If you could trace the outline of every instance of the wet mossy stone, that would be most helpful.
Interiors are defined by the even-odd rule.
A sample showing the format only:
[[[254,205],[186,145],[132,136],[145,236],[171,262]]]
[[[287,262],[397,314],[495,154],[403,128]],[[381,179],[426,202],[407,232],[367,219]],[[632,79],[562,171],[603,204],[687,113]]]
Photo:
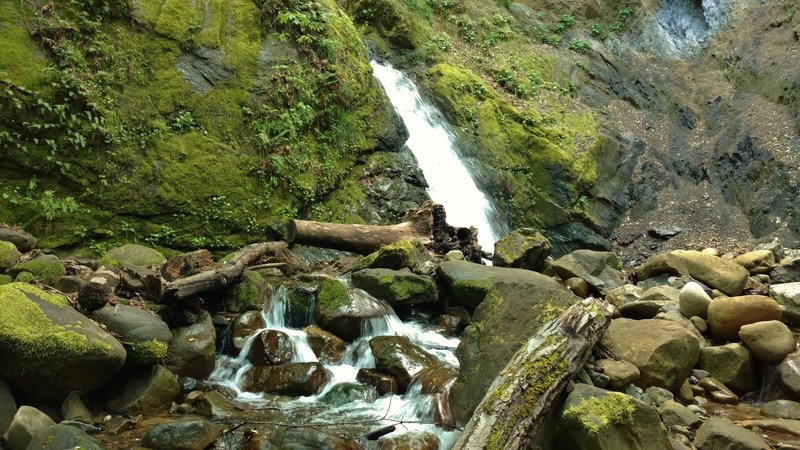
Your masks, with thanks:
[[[250,310],[259,310],[263,308],[266,296],[268,295],[268,286],[262,275],[257,272],[249,270],[244,270],[237,284],[230,289],[225,295],[224,301],[225,309],[229,312],[241,313]]]
[[[101,258],[100,263],[102,265],[114,267],[121,267],[125,264],[144,267],[162,264],[166,259],[161,253],[154,249],[135,244],[128,244],[111,249]]]
[[[36,278],[31,272],[25,271],[23,271],[18,273],[14,279],[14,281],[24,283],[29,283],[36,279]]]
[[[22,283],[12,283],[0,287],[0,346],[3,362],[0,366],[0,373],[12,383],[36,399],[60,401],[69,392],[87,393],[101,386],[114,376],[124,363],[126,356],[123,346],[111,335],[70,307],[69,301],[64,297],[47,293],[33,286]]]
[[[190,377],[198,379],[204,379],[210,375],[213,370],[216,359],[216,331],[209,313],[205,313],[196,323],[173,330],[173,338],[170,342],[166,360],[166,367],[177,375]]]
[[[23,271],[31,273],[37,279],[44,284],[54,286],[61,277],[67,274],[64,266],[60,259],[54,255],[41,255],[33,259],[16,265],[10,269],[9,273],[18,274]]]
[[[167,353],[168,345],[172,338],[172,334],[166,323],[158,316],[146,310],[122,304],[112,306],[107,305],[93,312],[91,317],[98,322],[105,325],[107,329],[119,335],[127,350],[126,364],[132,366],[157,364],[164,359]]]
[[[122,388],[106,403],[109,410],[118,414],[132,415],[147,414],[162,412],[180,395],[180,386],[175,375],[163,366],[159,365],[140,369],[125,376],[123,380],[119,380]]]
[[[388,269],[365,269],[352,274],[351,279],[354,287],[362,289],[375,297],[387,301],[391,306],[412,305],[420,303],[434,303],[439,301],[436,286],[430,278],[414,274],[408,271],[399,271]]]
[[[632,397],[622,393],[608,391],[585,384],[576,384],[574,389],[570,392],[558,414],[559,422],[558,441],[563,448],[586,450],[615,450],[619,449],[664,450],[672,449],[668,435],[661,423],[661,419],[655,409]]]
[[[367,402],[371,403],[377,399],[377,390],[372,386],[359,383],[346,382],[340,383],[334,386],[319,399],[320,402],[333,406],[340,406],[357,401],[362,402]]]
[[[427,274],[432,266],[431,259],[427,250],[421,241],[413,240],[402,240],[386,246],[367,256],[357,264],[354,270],[359,270],[369,268],[382,268],[398,270],[404,268],[410,268],[414,273],[423,274]]]
[[[549,241],[546,237],[536,230],[531,228],[521,228],[501,238],[495,243],[492,261],[494,266],[503,267],[510,267],[521,268],[531,270],[538,270],[544,261],[551,254],[551,246]]]
[[[16,265],[18,261],[21,254],[13,243],[5,241],[0,241],[0,271],[4,271]]]
[[[149,430],[145,435],[142,441],[143,445],[149,448],[164,450],[203,450],[213,443],[219,436],[221,431],[210,421],[206,419],[188,419],[159,425]]]
[[[361,336],[363,323],[368,319],[387,315],[390,309],[386,304],[375,299],[368,294],[358,289],[351,290],[339,281],[334,279],[326,279],[321,284],[317,294],[317,303],[314,313],[315,320],[323,329],[332,333],[343,340],[351,342]]]

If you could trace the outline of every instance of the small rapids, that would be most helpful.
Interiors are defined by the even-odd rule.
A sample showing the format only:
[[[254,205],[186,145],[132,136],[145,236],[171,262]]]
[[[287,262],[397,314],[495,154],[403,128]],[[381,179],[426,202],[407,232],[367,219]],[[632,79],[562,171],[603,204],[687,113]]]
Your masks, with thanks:
[[[447,427],[438,426],[434,423],[452,423],[452,418],[442,417],[442,411],[449,411],[446,401],[446,395],[427,395],[422,393],[422,387],[417,380],[413,380],[404,395],[388,394],[374,399],[354,401],[338,406],[321,403],[321,399],[337,385],[343,383],[359,383],[356,378],[359,369],[376,369],[376,362],[369,345],[370,339],[377,336],[404,336],[412,343],[424,349],[435,356],[446,366],[457,368],[459,363],[454,353],[460,339],[445,336],[418,323],[401,321],[394,311],[386,302],[374,298],[362,290],[351,289],[351,295],[365,302],[372,302],[387,313],[362,321],[362,336],[349,344],[340,364],[323,364],[331,378],[316,395],[302,396],[280,403],[281,410],[291,417],[303,417],[306,423],[330,423],[367,422],[369,431],[392,425],[397,427],[392,436],[412,431],[426,431],[434,434],[439,438],[441,450],[450,449],[457,439],[459,432]],[[277,330],[289,336],[294,348],[292,362],[320,362],[308,342],[305,331],[287,326],[288,302],[287,290],[284,285],[274,289],[271,299],[261,313],[266,327],[254,332],[247,340],[237,358],[218,354],[216,366],[209,380],[234,391],[238,396],[237,401],[259,406],[268,404],[275,396],[258,392],[248,392],[242,389],[244,375],[252,365],[248,359],[250,349],[259,334],[265,330]],[[309,317],[313,317],[313,309],[307,312]]]

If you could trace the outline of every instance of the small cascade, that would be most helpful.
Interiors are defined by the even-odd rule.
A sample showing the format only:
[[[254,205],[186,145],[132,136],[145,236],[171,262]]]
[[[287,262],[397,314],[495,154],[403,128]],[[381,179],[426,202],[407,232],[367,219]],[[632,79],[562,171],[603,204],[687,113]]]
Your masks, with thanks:
[[[762,403],[768,401],[771,394],[774,388],[778,372],[778,364],[766,364],[763,370],[763,378],[761,388],[758,393],[758,398],[756,399],[756,403]]]
[[[362,336],[349,344],[340,363],[324,365],[330,379],[316,394],[298,398],[280,405],[283,411],[302,410],[313,407],[314,414],[307,416],[308,421],[322,424],[340,422],[344,416],[351,421],[375,421],[372,429],[403,422],[394,433],[398,434],[410,431],[429,431],[439,436],[441,450],[449,449],[458,437],[458,431],[434,426],[433,422],[452,424],[445,394],[422,394],[422,386],[414,379],[404,395],[385,395],[381,397],[350,402],[344,405],[332,406],[319,402],[338,385],[345,383],[358,384],[357,377],[359,369],[376,369],[376,362],[369,344],[372,337],[393,335],[406,337],[411,342],[439,358],[446,365],[457,369],[458,361],[453,352],[460,341],[456,338],[444,336],[417,323],[401,321],[389,304],[358,289],[349,289],[353,305],[374,312],[375,316],[362,321]],[[216,366],[209,379],[236,392],[239,400],[258,404],[268,400],[269,395],[258,392],[247,392],[242,389],[245,375],[253,366],[247,357],[260,333],[267,330],[277,330],[289,336],[294,349],[292,362],[319,362],[308,341],[306,332],[302,329],[307,323],[296,327],[294,315],[313,317],[313,304],[310,311],[292,311],[289,290],[284,286],[275,288],[262,313],[265,326],[253,332],[245,342],[238,356],[218,355]]]
[[[409,132],[409,138],[406,144],[415,156],[429,186],[428,193],[432,200],[443,205],[447,213],[448,222],[456,226],[468,227],[473,226],[478,229],[478,241],[484,249],[491,251],[502,230],[497,219],[497,214],[486,196],[477,186],[469,170],[460,159],[455,136],[450,130],[446,120],[434,105],[422,98],[414,83],[401,72],[384,63],[373,61],[371,63],[374,75],[386,92],[388,97],[405,124]]]

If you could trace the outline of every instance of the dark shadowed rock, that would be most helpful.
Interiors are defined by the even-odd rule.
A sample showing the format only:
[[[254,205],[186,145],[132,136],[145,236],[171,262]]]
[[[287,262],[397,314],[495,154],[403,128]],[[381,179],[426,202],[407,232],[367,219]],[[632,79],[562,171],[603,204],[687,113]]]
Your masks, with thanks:
[[[188,376],[193,378],[202,379],[206,378],[213,370],[216,358],[216,332],[210,314],[204,314],[200,321],[194,324],[173,330],[173,338],[170,342],[165,365],[174,373],[180,376]]]
[[[248,311],[237,316],[232,326],[231,337],[231,343],[236,350],[241,350],[244,346],[249,336],[259,329],[264,328],[265,324],[261,311]]]
[[[700,450],[715,450],[725,448],[731,449],[752,450],[767,450],[771,448],[758,434],[747,430],[726,420],[712,417],[706,421],[697,431],[693,444]]]
[[[324,330],[315,325],[310,325],[304,329],[307,335],[307,341],[317,357],[322,361],[329,364],[335,364],[340,362],[347,349],[347,343],[335,335]]]
[[[624,275],[620,270],[621,264],[617,256],[611,252],[602,252],[587,250],[577,250],[556,260],[553,264],[553,270],[564,280],[574,277],[583,278],[596,294],[605,295],[612,290],[624,285]]]
[[[51,418],[41,411],[30,406],[24,405],[19,408],[13,418],[5,435],[5,442],[10,450],[25,450],[32,441],[34,439],[56,423]]]
[[[361,336],[362,322],[366,319],[378,317],[388,314],[388,310],[386,306],[362,291],[349,289],[336,279],[326,279],[320,286],[317,295],[317,303],[315,311],[315,318],[320,327],[331,332],[346,341],[352,341]]]
[[[0,226],[0,241],[10,242],[14,244],[19,252],[25,253],[31,251],[36,247],[37,241],[32,235],[24,231],[4,226]]]
[[[203,450],[216,440],[220,434],[220,430],[211,422],[205,419],[190,419],[159,425],[149,430],[141,441],[147,447],[162,450]]]
[[[259,333],[251,345],[248,355],[248,359],[252,364],[257,365],[261,364],[278,365],[283,364],[291,361],[294,354],[294,347],[290,338],[286,333],[275,330],[266,330]]]
[[[120,380],[121,386],[114,386],[119,391],[106,403],[109,410],[116,413],[134,416],[140,414],[147,414],[164,412],[180,393],[180,387],[174,374],[162,366],[158,365],[152,367],[144,368],[137,370]]]
[[[370,344],[378,369],[386,372],[393,376],[403,391],[407,388],[413,377],[423,369],[440,365],[441,363],[437,358],[421,348],[413,344],[404,336],[379,336],[371,339]]]
[[[329,381],[329,375],[320,363],[289,363],[279,366],[271,366],[267,365],[255,366],[244,373],[242,389],[250,392],[264,392],[288,395],[314,395]]]
[[[45,450],[60,450],[69,449],[92,450],[101,450],[105,447],[87,433],[75,427],[63,424],[56,424],[47,429],[33,440],[28,447],[28,449]]]

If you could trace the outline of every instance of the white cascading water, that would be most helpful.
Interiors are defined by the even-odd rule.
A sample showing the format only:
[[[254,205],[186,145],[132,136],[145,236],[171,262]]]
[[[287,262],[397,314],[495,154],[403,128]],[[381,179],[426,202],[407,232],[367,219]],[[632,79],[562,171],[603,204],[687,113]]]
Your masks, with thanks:
[[[406,144],[415,156],[429,186],[428,193],[433,201],[443,205],[447,214],[447,220],[451,225],[463,227],[473,226],[478,229],[478,240],[483,249],[491,251],[500,234],[495,221],[495,213],[487,197],[476,185],[468,169],[459,158],[454,134],[448,130],[447,122],[435,106],[422,98],[415,84],[401,72],[388,65],[373,60],[371,64],[375,78],[380,82],[394,107],[404,122],[409,132],[409,138]]]
[[[376,363],[368,343],[372,337],[390,335],[405,336],[413,343],[437,357],[443,364],[458,368],[458,360],[453,353],[461,340],[445,336],[418,323],[403,323],[388,304],[358,289],[350,289],[352,298],[363,304],[373,303],[375,309],[385,310],[386,314],[366,320],[362,323],[362,337],[349,344],[340,364],[325,364],[325,368],[330,374],[330,381],[315,395],[298,398],[292,402],[283,404],[282,408],[300,407],[316,402],[336,385],[342,383],[357,383],[356,377],[360,368],[376,368]],[[349,420],[375,420],[374,429],[403,422],[393,434],[399,434],[411,431],[425,431],[433,433],[440,439],[440,450],[448,450],[458,438],[459,431],[435,426],[438,398],[432,395],[423,395],[418,383],[413,382],[404,395],[385,395],[373,401],[356,401],[337,407],[331,406],[326,410],[316,413],[311,421],[318,423],[338,423],[344,415]],[[308,343],[305,331],[287,326],[288,301],[287,290],[284,286],[276,287],[262,315],[266,327],[254,332],[245,343],[238,357],[218,355],[215,369],[209,379],[235,391],[241,401],[259,403],[263,398],[263,393],[243,391],[241,387],[245,372],[252,366],[247,357],[250,347],[259,333],[265,330],[276,330],[286,333],[291,339],[294,351],[293,362],[319,362]]]

